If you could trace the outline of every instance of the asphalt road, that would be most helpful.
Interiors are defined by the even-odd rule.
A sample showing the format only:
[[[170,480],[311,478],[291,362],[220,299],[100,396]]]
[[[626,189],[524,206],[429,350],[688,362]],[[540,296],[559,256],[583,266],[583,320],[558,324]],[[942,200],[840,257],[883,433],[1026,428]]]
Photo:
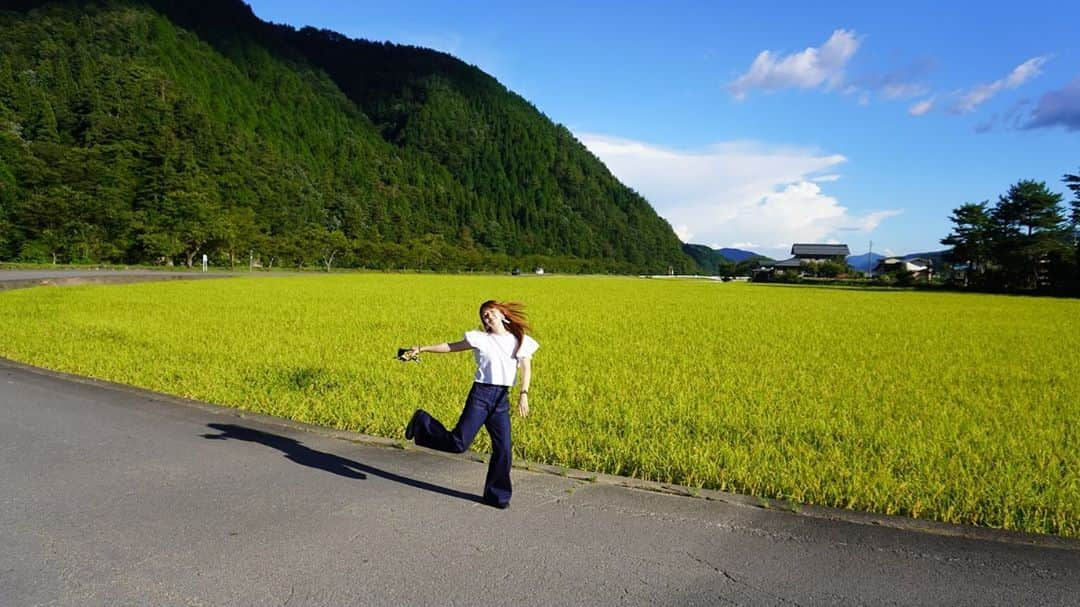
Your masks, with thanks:
[[[1032,537],[1004,535],[1005,541],[949,536],[966,530],[939,526],[936,534],[753,507],[752,501],[683,497],[515,468],[512,508],[501,512],[478,502],[486,466],[468,458],[372,443],[273,420],[102,383],[75,380],[0,361],[0,605],[709,605],[1080,605],[1080,542],[1048,541],[1058,547],[1024,545]]]

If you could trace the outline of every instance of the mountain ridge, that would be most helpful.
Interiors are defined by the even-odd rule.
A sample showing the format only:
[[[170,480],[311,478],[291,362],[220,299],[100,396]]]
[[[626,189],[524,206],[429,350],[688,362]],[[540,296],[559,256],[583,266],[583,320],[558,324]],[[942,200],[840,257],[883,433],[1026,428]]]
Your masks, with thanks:
[[[768,257],[758,253],[746,250],[735,248],[725,247],[718,249],[714,249],[718,254],[733,262],[738,262],[745,261],[752,258],[758,258],[769,259]]]
[[[690,256],[702,270],[709,274],[739,274],[744,273],[762,261],[771,261],[771,258],[753,252],[730,248],[714,249],[705,245],[686,243],[682,245],[683,252]]]
[[[333,32],[265,23],[244,2],[199,0],[85,1],[62,3],[22,1],[1,14],[0,97],[0,186],[1,259],[187,262],[200,251],[233,261],[242,253],[299,265],[335,259],[359,266],[473,269],[542,264],[556,270],[629,272],[696,269],[671,228],[640,195],[624,185],[567,130],[484,72],[447,54],[416,47],[354,40]],[[44,212],[56,200],[61,208]]]

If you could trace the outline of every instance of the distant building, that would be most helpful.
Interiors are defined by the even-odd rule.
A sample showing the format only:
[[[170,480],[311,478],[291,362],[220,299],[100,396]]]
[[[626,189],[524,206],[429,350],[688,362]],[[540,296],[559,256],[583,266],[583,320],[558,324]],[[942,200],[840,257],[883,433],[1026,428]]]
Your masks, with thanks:
[[[850,255],[849,247],[845,244],[803,244],[797,243],[792,245],[791,254],[797,259],[813,262],[821,262],[833,259],[839,258],[843,259]]]
[[[914,278],[918,280],[929,280],[933,274],[933,265],[931,260],[924,258],[915,258],[905,259],[894,257],[889,257],[881,259],[874,269],[874,274],[877,275],[902,271],[910,274]]]
[[[792,258],[768,264],[764,264],[766,268],[771,268],[775,271],[798,270],[805,265],[820,263],[831,260],[843,261],[850,253],[849,247],[845,244],[818,244],[796,243],[791,248]]]

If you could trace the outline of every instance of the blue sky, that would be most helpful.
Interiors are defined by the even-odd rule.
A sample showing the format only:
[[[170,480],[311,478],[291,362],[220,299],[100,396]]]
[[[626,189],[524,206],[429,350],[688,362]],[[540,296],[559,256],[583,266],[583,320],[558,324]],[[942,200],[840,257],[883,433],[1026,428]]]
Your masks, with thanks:
[[[809,3],[615,2],[480,3],[253,0],[252,9],[266,21],[328,28],[352,37],[419,45],[448,52],[488,72],[576,134],[623,182],[640,191],[688,242],[745,248],[781,257],[792,242],[843,242],[861,254],[872,239],[876,252],[901,253],[940,249],[951,210],[964,202],[994,200],[1020,178],[1044,181],[1054,191],[1066,193],[1060,176],[1080,171],[1080,5],[1062,2],[894,3],[890,6]]]

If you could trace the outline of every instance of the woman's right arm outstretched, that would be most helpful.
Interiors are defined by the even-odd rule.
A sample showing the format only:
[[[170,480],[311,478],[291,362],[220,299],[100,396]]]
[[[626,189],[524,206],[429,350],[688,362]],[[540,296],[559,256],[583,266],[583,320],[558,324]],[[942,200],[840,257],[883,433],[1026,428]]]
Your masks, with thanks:
[[[448,353],[469,350],[473,347],[467,341],[462,340],[454,343],[447,342],[439,344],[423,346],[418,345],[411,348],[408,357],[412,358],[418,355],[422,352],[441,353]]]

